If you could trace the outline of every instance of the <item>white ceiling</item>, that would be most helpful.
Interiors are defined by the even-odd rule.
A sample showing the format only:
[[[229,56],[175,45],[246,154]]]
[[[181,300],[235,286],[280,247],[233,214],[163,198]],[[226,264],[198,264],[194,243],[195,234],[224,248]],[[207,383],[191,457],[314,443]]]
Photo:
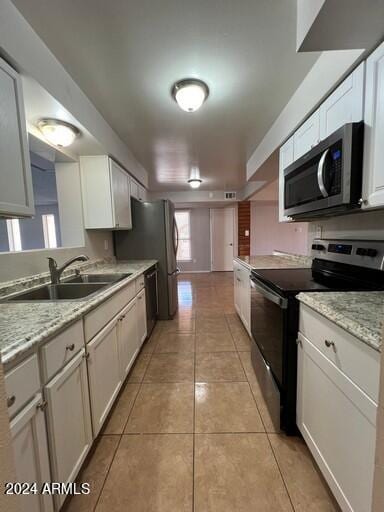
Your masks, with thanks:
[[[239,189],[244,185],[247,160],[317,58],[318,54],[295,52],[296,26],[296,0],[136,0],[12,0],[17,7],[114,129],[127,144],[150,175],[150,188],[154,190],[186,190],[191,166],[198,165],[203,181],[202,189]],[[210,89],[209,100],[197,113],[189,114],[180,110],[170,96],[170,89],[175,80],[195,76],[206,81]]]

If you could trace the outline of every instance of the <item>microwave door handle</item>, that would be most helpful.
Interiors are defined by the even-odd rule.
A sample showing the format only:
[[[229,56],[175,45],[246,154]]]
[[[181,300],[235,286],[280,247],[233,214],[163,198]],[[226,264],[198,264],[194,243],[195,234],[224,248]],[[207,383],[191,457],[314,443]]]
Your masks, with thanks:
[[[328,193],[325,186],[324,179],[324,169],[325,161],[329,151],[329,148],[323,152],[319,162],[318,167],[317,175],[319,188],[324,198],[328,197]]]
[[[287,309],[288,303],[287,299],[283,298],[267,288],[258,283],[253,279],[250,279],[250,283],[251,287],[255,289],[269,300],[276,304],[281,308],[283,309]]]

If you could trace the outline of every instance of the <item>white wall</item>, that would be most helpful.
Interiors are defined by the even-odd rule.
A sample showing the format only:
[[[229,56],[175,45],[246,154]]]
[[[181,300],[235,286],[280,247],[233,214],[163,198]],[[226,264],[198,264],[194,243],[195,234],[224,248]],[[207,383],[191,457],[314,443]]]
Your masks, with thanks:
[[[272,254],[274,250],[284,251],[290,253],[308,255],[308,225],[305,223],[278,223],[278,202],[261,202],[251,201],[251,255],[263,255]]]
[[[192,262],[178,262],[178,266],[182,272],[199,271],[210,271],[211,264],[210,259],[210,212],[209,208],[194,208],[189,210],[191,217],[191,246]]]

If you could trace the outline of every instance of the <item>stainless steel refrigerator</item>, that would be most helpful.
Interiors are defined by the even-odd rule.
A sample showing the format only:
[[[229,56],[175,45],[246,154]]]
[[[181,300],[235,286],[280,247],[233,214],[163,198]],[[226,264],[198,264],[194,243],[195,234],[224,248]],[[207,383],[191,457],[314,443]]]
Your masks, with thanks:
[[[178,239],[174,204],[168,200],[161,200],[150,202],[141,202],[131,197],[132,219],[133,228],[128,231],[118,231],[114,233],[114,241],[115,255],[118,260],[137,259],[158,259],[158,318],[164,320],[173,318],[178,309],[177,282],[178,271],[176,261]]]

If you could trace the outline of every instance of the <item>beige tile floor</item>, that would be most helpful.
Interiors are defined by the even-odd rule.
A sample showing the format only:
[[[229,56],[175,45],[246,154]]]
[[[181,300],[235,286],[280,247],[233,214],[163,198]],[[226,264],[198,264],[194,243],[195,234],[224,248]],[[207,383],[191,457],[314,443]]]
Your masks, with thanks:
[[[253,370],[250,357],[251,342],[234,309],[232,273],[184,274],[179,277],[179,313],[174,320],[158,323],[151,337],[146,343],[108,419],[100,436],[79,477],[79,481],[91,483],[91,495],[76,496],[66,504],[66,510],[72,512],[325,512],[339,511],[301,438],[290,438],[275,432]]]

